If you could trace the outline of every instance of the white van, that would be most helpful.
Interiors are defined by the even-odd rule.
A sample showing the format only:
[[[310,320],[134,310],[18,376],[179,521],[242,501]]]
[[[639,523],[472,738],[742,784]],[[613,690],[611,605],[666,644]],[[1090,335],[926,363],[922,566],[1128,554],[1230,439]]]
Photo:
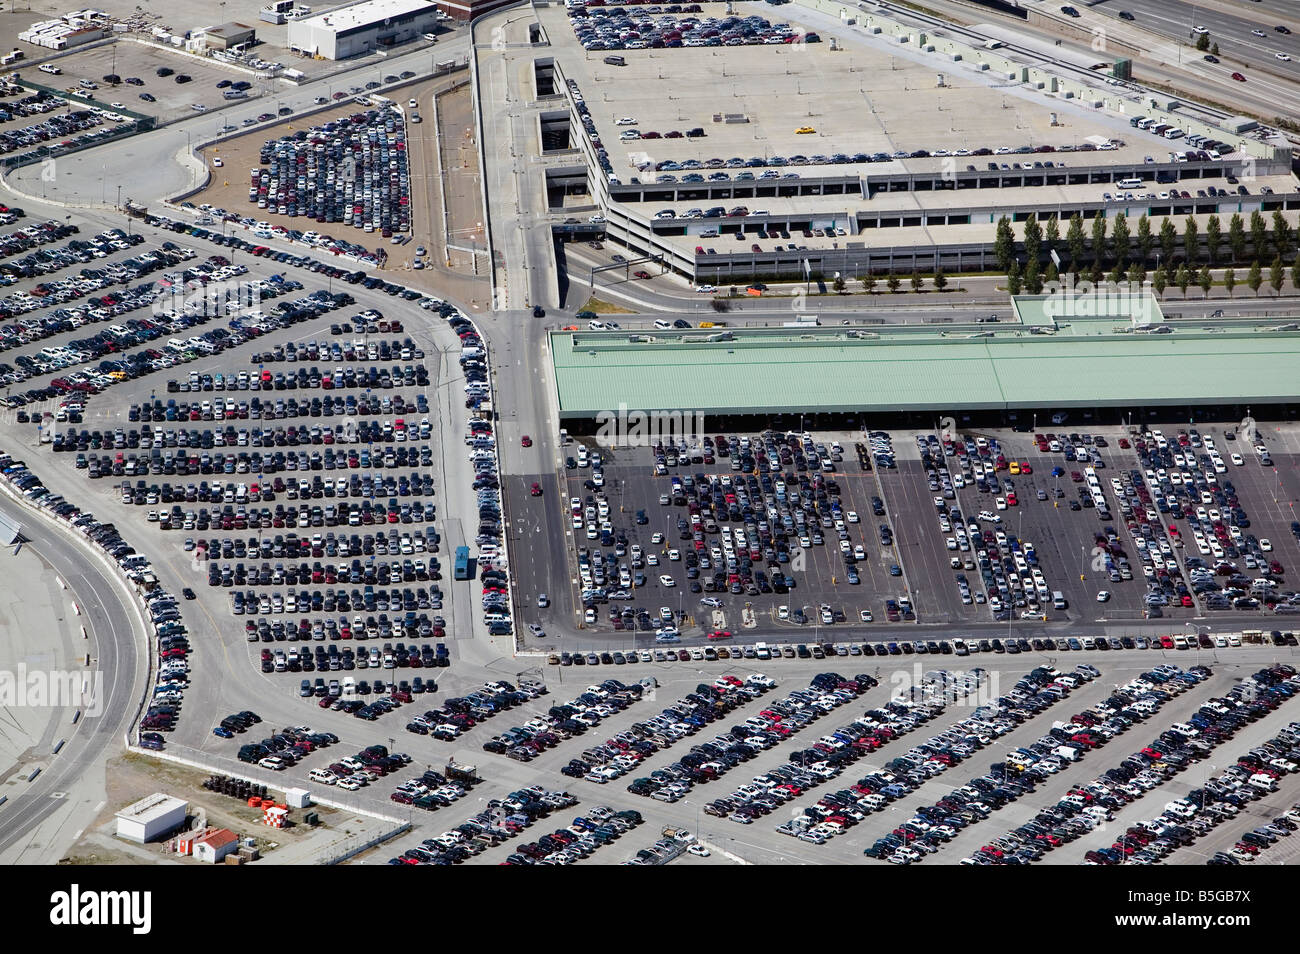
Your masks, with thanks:
[[[1142,187],[1144,181],[1137,177],[1132,177],[1119,180],[1114,184],[1121,189],[1134,189]]]

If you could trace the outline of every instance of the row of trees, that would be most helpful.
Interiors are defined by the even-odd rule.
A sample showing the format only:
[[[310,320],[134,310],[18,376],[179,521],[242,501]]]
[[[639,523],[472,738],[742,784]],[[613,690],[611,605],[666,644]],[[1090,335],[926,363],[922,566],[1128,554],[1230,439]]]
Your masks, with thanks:
[[[1090,237],[1086,234],[1082,215],[1072,215],[1063,238],[1057,216],[1051,216],[1043,227],[1032,213],[1024,222],[1022,245],[1026,272],[1040,266],[1053,250],[1068,263],[1068,270],[1077,275],[1087,266],[1098,280],[1107,267],[1126,269],[1131,265],[1148,266],[1157,252],[1167,267],[1174,267],[1178,255],[1189,268],[1205,260],[1210,266],[1241,265],[1278,258],[1287,261],[1295,249],[1298,235],[1280,211],[1272,213],[1272,229],[1261,212],[1255,211],[1250,216],[1249,227],[1239,212],[1232,214],[1225,234],[1218,215],[1211,215],[1207,220],[1203,237],[1195,217],[1187,216],[1180,234],[1173,221],[1165,216],[1156,230],[1145,213],[1138,219],[1136,229],[1131,229],[1127,216],[1121,211],[1112,220],[1098,215],[1092,221]],[[1018,259],[1015,234],[1010,220],[1004,216],[998,223],[994,249],[999,270],[1007,273]]]
[[[1178,287],[1185,297],[1191,285],[1198,286],[1207,297],[1214,283],[1209,264],[1202,265],[1199,271],[1180,262],[1172,271],[1162,264],[1149,275],[1141,264],[1132,264],[1126,269],[1117,266],[1107,274],[1095,266],[1088,279],[1096,284],[1104,280],[1117,284],[1126,281],[1140,287],[1150,278],[1153,290],[1162,297],[1168,287]],[[1023,270],[1014,259],[1007,271],[1007,286],[1010,294],[1041,294],[1045,286],[1058,280],[1057,268],[1051,262],[1045,270],[1040,270],[1032,259]],[[1287,270],[1280,255],[1276,255],[1268,269],[1267,282],[1275,294],[1280,293],[1287,276]],[[1257,296],[1265,281],[1264,269],[1257,259],[1248,268],[1244,282]],[[1230,296],[1239,281],[1234,268],[1230,267],[1224,271],[1222,282]],[[1300,288],[1300,254],[1290,269],[1290,280],[1293,288]]]
[[[864,292],[873,294],[881,281],[875,274],[868,274],[858,279]],[[883,283],[890,293],[896,293],[903,284],[903,278],[891,272],[883,279]],[[935,290],[941,292],[948,287],[948,279],[941,269],[934,272],[930,279]],[[924,285],[924,276],[918,272],[912,272],[908,280],[913,291],[919,292]],[[833,289],[838,293],[844,293],[848,284],[843,277],[836,277],[833,283]]]

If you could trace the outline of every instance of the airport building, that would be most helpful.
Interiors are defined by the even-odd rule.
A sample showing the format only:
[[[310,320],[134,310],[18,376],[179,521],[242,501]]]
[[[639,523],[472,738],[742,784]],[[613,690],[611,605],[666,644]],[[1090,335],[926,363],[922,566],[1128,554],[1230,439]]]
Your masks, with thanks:
[[[396,46],[434,31],[441,15],[437,6],[428,0],[362,0],[362,2],[332,9],[310,17],[292,20],[288,24],[288,45],[291,50],[320,59],[341,60]]]
[[[535,105],[542,165],[535,167],[561,239],[604,237],[700,283],[729,284],[752,278],[799,279],[991,269],[997,222],[1004,214],[1014,221],[1082,218],[1173,219],[1282,211],[1294,223],[1300,216],[1300,194],[1286,138],[1257,122],[1119,80],[1087,58],[986,41],[967,28],[926,23],[923,15],[888,5],[858,15],[826,0],[799,0],[768,11],[769,27],[734,26],[763,32],[761,42],[691,34],[692,26],[649,13],[570,5],[537,7],[535,36],[517,56],[533,61],[521,94]],[[510,17],[503,11],[479,30]]]

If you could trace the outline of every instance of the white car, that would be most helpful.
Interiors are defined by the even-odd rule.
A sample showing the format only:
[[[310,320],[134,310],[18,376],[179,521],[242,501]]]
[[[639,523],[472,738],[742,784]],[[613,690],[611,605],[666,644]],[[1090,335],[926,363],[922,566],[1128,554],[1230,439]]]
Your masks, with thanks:
[[[660,576],[659,579],[660,583],[665,587],[673,587],[676,585],[674,579],[670,576],[665,574]]]
[[[788,605],[779,605],[777,614],[778,619],[784,621],[789,620],[790,616],[790,610]]]
[[[1096,599],[1098,603],[1103,603],[1108,602],[1111,597],[1110,591],[1102,590],[1098,592]]]
[[[1275,58],[1281,61],[1286,61],[1290,62],[1291,58],[1288,54],[1279,52],[1280,53],[1275,53]]]
[[[865,622],[873,622],[873,616],[871,611],[864,609],[859,612],[860,621]]]
[[[437,42],[437,35],[433,33],[426,33],[422,35],[424,39],[431,42]]]
[[[1244,466],[1244,459],[1239,453],[1232,453],[1230,456],[1231,462],[1236,466]]]
[[[632,126],[636,124],[636,119],[628,117],[622,117],[617,120],[616,125],[621,126]]]
[[[1260,538],[1259,543],[1260,549],[1265,552],[1270,552],[1273,550],[1273,546],[1268,538]]]
[[[545,631],[541,625],[533,623],[528,625],[528,628],[531,635],[537,638],[541,638],[545,637]]]
[[[847,523],[855,524],[860,522],[860,518],[856,511],[848,511],[846,514]]]
[[[717,291],[716,286],[709,284],[705,284],[697,286],[696,291],[697,293],[706,294],[704,293],[711,294]]]
[[[223,167],[223,160],[219,157],[214,157],[212,161],[212,165],[216,168],[220,168]]]
[[[691,844],[687,849],[688,853],[702,857],[709,857],[711,853],[708,849],[699,844]]]
[[[1201,35],[1208,34],[1209,31],[1208,28],[1201,26],[1194,26],[1192,32],[1197,35]]]

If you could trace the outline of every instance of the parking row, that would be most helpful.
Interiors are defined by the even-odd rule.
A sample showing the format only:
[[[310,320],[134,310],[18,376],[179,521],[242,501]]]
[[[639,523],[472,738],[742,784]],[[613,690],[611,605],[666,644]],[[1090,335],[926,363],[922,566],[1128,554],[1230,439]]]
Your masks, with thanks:
[[[548,790],[539,785],[509,793],[504,799],[491,799],[484,810],[471,816],[465,823],[422,842],[420,846],[409,849],[401,856],[390,859],[390,865],[418,865],[423,864],[446,865],[460,863],[487,849],[511,840],[536,823],[556,811],[572,807],[579,801],[568,792]]]
[[[614,679],[608,679],[597,685],[590,686],[569,702],[552,706],[547,713],[508,730],[490,739],[481,746],[485,751],[501,754],[520,762],[530,761],[544,751],[575,735],[579,735],[641,699],[645,688],[639,683],[628,685]]]
[[[1300,691],[1293,666],[1275,666],[1260,670],[1233,687],[1225,695],[1207,700],[1186,722],[1173,724],[1139,752],[1133,754],[1090,784],[1070,793],[1074,800],[1097,801],[1111,810],[1138,798],[1194,764],[1211,757],[1214,750],[1250,723],[1259,720]],[[1276,766],[1251,753],[1217,778],[1209,778],[1205,785],[1167,803],[1157,818],[1127,828],[1110,847],[1087,851],[1083,861],[1095,864],[1153,864],[1178,848],[1209,832],[1220,821],[1242,809],[1250,800],[1277,789],[1277,779],[1294,770],[1296,763],[1265,750],[1268,759],[1277,759]]]
[[[634,810],[615,810],[607,806],[598,805],[574,819],[570,825],[522,845],[505,860],[507,865],[567,865],[584,859],[642,823],[642,815]]]
[[[1038,667],[1019,680],[1012,690],[989,706],[981,707],[970,719],[953,727],[955,739],[950,736],[891,764],[889,786],[881,772],[863,786],[869,793],[898,797],[918,789],[929,778],[947,769],[955,759],[968,757],[974,750],[1061,702],[1075,688],[1099,676],[1097,669],[1085,665],[1066,675],[1048,667]],[[1036,772],[1026,775],[1008,771],[1004,763],[994,763],[990,771],[953,790],[948,796],[916,810],[913,816],[864,850],[864,855],[904,866],[936,853],[963,829],[979,823],[1005,806],[1034,791],[1041,779]]]
[[[560,772],[568,776],[603,784],[629,773],[643,760],[696,732],[712,721],[757,698],[776,685],[774,681],[761,674],[752,674],[744,679],[729,675],[720,677],[711,684],[702,683],[691,693],[667,706],[660,714],[631,725],[628,730],[584,751],[582,757],[571,760]]]
[[[317,632],[321,633],[320,639],[334,640],[336,631],[340,640],[375,640],[432,638],[441,617],[430,617],[425,613],[414,612],[390,618],[385,613],[374,616],[349,618],[345,617],[288,621],[278,619],[249,621],[245,622],[245,632],[249,642],[309,642],[318,639]],[[301,671],[293,669],[291,662],[286,671]],[[247,628],[250,622],[254,628]],[[271,672],[279,667],[273,666]]]
[[[405,361],[424,359],[424,351],[409,337],[399,341],[395,339],[368,340],[364,338],[345,342],[337,342],[309,340],[303,343],[290,342],[269,351],[253,353],[250,360],[257,364],[283,362],[330,361],[400,360]],[[331,333],[344,334],[341,325],[331,325]]]
[[[315,482],[303,479],[294,483],[295,499],[359,498],[366,499],[419,496],[428,497],[434,494],[433,475],[416,472],[398,475],[381,473],[353,474],[351,479],[341,478]],[[147,484],[140,479],[134,483],[126,479],[121,486],[123,504],[150,505],[189,502],[215,503],[230,502],[244,503],[275,500],[273,485],[270,481],[257,486],[257,496],[250,499],[251,490],[245,482],[202,481],[199,485],[174,485],[167,482]]]
[[[770,703],[758,714],[732,726],[713,738],[696,744],[678,760],[641,778],[636,779],[627,787],[630,793],[674,803],[689,793],[695,785],[714,781],[765,750],[779,744],[824,716],[850,701],[876,683],[869,675],[848,681],[836,674],[820,674],[811,680],[807,688],[795,690]]]
[[[295,397],[264,401],[257,397],[244,401],[230,398],[200,401],[155,400],[151,403],[129,405],[126,418],[131,422],[156,423],[237,420],[273,420],[297,417],[357,417],[428,412],[427,400],[421,393],[411,398],[399,394],[363,394],[317,396],[300,402]],[[247,378],[249,372],[240,372]]]
[[[236,234],[230,234],[174,219],[168,216],[146,215],[145,222],[179,234],[187,234],[238,251],[279,263],[288,264],[352,284],[365,283],[366,288],[382,288],[386,293],[400,294],[400,287],[368,275],[363,270],[347,268],[301,255],[276,251],[258,241],[249,241]],[[273,233],[334,255],[348,255],[361,264],[372,265],[381,263],[387,256],[383,249],[369,250],[359,244],[314,233],[306,233],[277,226],[272,229]],[[223,222],[232,222],[251,229],[257,222],[250,216],[241,216],[225,210],[213,210]],[[199,208],[190,203],[181,203],[181,208]],[[398,290],[389,292],[389,285]]]
[[[294,473],[356,470],[361,468],[382,467],[386,469],[432,467],[431,447],[395,446],[381,444],[346,450],[323,450],[267,453],[253,452],[210,453],[203,447],[196,451],[154,450],[147,455],[128,454],[119,450],[111,456],[79,453],[76,460],[76,469],[85,469],[90,480],[105,477],[131,477],[147,474],[158,476],[257,475],[259,479],[251,484],[244,478],[232,478],[238,496],[242,484],[250,502],[271,501],[282,493],[289,501],[349,496],[353,485],[350,478],[294,477]],[[171,485],[174,501],[198,502],[199,485],[190,483],[185,485]],[[80,450],[79,446],[65,443],[60,450]],[[372,475],[368,485],[375,487],[375,479]]]
[[[502,680],[487,683],[461,696],[447,699],[440,708],[429,710],[411,719],[405,727],[408,732],[419,735],[426,735],[442,741],[453,741],[476,725],[501,713],[547,694],[549,690],[543,683],[533,680],[521,680],[518,686]]]

